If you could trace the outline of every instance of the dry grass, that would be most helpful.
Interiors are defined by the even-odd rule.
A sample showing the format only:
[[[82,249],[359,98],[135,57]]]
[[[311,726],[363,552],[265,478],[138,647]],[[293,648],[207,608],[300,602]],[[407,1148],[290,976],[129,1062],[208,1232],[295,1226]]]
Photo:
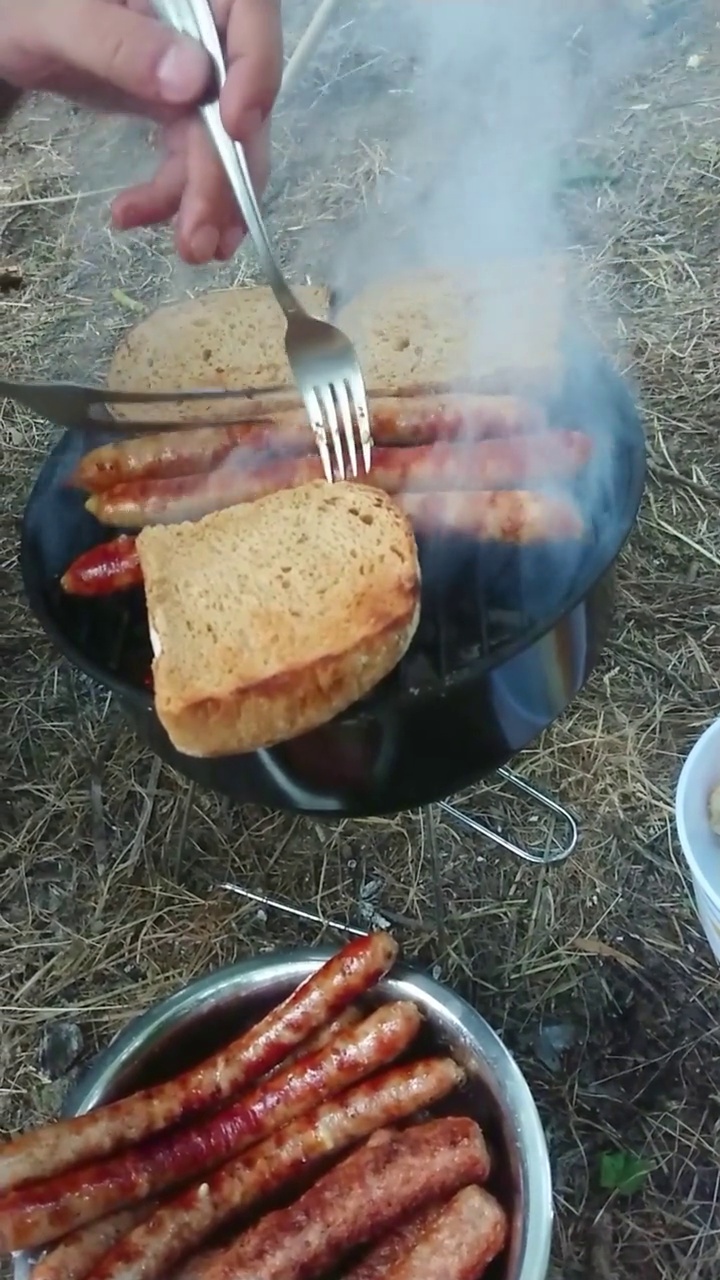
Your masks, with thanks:
[[[613,103],[581,150],[594,179],[566,191],[569,218],[594,289],[643,394],[650,448],[650,484],[637,530],[621,563],[616,634],[599,670],[569,713],[518,763],[524,774],[558,795],[582,816],[582,844],[564,867],[537,872],[438,821],[437,839],[447,913],[448,944],[437,949],[427,818],[411,813],[394,819],[330,824],[237,807],[189,788],[141,749],[105,696],[57,662],[24,606],[17,567],[18,518],[49,436],[44,426],[6,405],[2,421],[0,759],[0,965],[4,1032],[0,1046],[0,1123],[8,1129],[52,1114],[80,1062],[132,1015],[200,971],[248,953],[316,939],[321,930],[268,912],[217,887],[228,880],[302,904],[326,917],[369,923],[380,914],[397,925],[409,954],[419,954],[473,999],[515,1049],[538,1097],[551,1142],[559,1209],[554,1276],[702,1280],[720,1260],[720,1103],[716,1086],[720,984],[692,907],[671,824],[673,787],[686,748],[717,711],[720,634],[718,597],[720,476],[715,367],[720,346],[720,33],[691,8],[697,25],[684,45],[681,25],[658,37],[652,68]],[[44,103],[29,106],[0,140],[0,267],[19,267],[24,285],[0,294],[0,340],[8,372],[42,374],[95,369],[137,311],[216,277],[177,269],[163,233],[116,239],[105,229],[103,191],[123,181],[116,156],[133,154],[135,128],[111,130]],[[353,50],[349,21],[278,125],[278,171],[272,212],[288,263],[316,262],[390,160],[392,132],[385,94],[364,101],[368,79],[385,90],[399,69]],[[601,1152],[614,1147],[644,1156],[652,1167],[644,1186],[629,1199],[601,1190],[598,1177]],[[501,822],[524,823],[493,786],[469,796],[469,806]],[[243,260],[226,278],[245,278],[251,268]]]

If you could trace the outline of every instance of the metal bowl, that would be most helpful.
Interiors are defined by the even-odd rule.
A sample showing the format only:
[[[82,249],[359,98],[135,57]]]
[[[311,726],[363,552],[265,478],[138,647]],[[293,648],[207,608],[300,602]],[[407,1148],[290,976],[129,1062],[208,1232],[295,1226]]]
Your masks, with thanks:
[[[404,999],[413,1000],[426,1015],[425,1049],[447,1049],[467,1071],[468,1081],[461,1098],[454,1097],[450,1110],[474,1116],[482,1126],[495,1154],[496,1175],[491,1188],[511,1213],[511,1239],[508,1251],[492,1271],[493,1280],[547,1280],[553,1220],[552,1185],[547,1145],[538,1112],[527,1083],[511,1055],[485,1021],[469,1004],[425,974],[399,966],[372,993],[375,1001]],[[333,953],[331,948],[276,953],[246,961],[203,977],[134,1020],[97,1058],[66,1099],[64,1115],[79,1115],[146,1085],[166,1079],[222,1046],[289,994]],[[15,1280],[27,1280],[32,1259],[24,1253],[15,1255]]]

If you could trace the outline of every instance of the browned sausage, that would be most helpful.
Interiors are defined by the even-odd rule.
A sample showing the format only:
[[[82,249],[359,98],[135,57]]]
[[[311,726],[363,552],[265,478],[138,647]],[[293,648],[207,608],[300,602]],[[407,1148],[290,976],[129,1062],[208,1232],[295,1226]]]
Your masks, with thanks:
[[[495,437],[502,438],[528,432],[541,431],[547,427],[547,415],[540,407],[516,396],[461,394],[432,395],[427,394],[414,396],[370,397],[370,413],[373,438],[378,446],[415,445],[454,440],[478,441]]]
[[[143,584],[143,576],[134,536],[121,535],[116,538],[92,548],[75,559],[61,579],[61,589],[68,594],[89,597],[97,597],[132,588]]]
[[[292,453],[314,452],[314,438],[304,409],[298,408],[276,414],[273,421],[244,422],[230,426],[209,426],[174,432],[159,432],[100,446],[81,458],[70,483],[93,492],[101,492],[117,484],[137,480],[163,479],[210,472],[233,453],[234,458],[267,452]],[[547,428],[545,411],[519,397],[495,395],[422,395],[409,397],[379,397],[369,400],[373,438],[377,446],[420,445],[442,440],[480,440],[495,436],[504,437]]]
[[[0,1146],[0,1192],[124,1149],[180,1120],[186,1120],[217,1105],[267,1073],[315,1031],[364,994],[391,968],[399,947],[388,933],[378,933],[350,942],[295,991],[289,998],[228,1046],[178,1077],[81,1116],[43,1127]]]
[[[420,533],[460,533],[481,541],[497,541],[509,544],[526,545],[545,541],[575,539],[583,537],[584,523],[576,504],[567,495],[553,495],[527,490],[456,491],[396,494],[394,499]],[[122,535],[79,556],[60,581],[67,593],[91,596],[108,594],[142,584],[143,579],[134,537],[130,535]]]
[[[384,1125],[396,1123],[444,1098],[463,1081],[463,1072],[451,1059],[435,1058],[389,1070],[297,1120],[243,1156],[222,1167],[200,1185],[193,1187],[171,1200],[121,1242],[102,1261],[87,1280],[164,1280],[175,1264],[194,1250],[212,1233],[252,1205],[305,1174],[320,1161],[343,1150]],[[490,1162],[486,1149],[476,1139],[473,1168],[486,1177]]]
[[[389,1269],[412,1250],[424,1233],[436,1223],[446,1206],[446,1202],[431,1205],[401,1223],[386,1235],[382,1237],[344,1277],[344,1280],[384,1280]]]
[[[363,1019],[363,1012],[358,1006],[350,1006],[337,1017],[324,1026],[290,1054],[283,1061],[264,1077],[262,1081],[267,1081],[286,1069],[308,1054],[316,1052],[328,1045],[342,1032],[349,1028],[357,1026]]]
[[[456,533],[482,541],[521,545],[529,545],[547,541],[577,539],[584,535],[584,522],[576,505],[569,496],[548,494],[526,490],[471,491],[396,494],[395,501],[409,518],[417,533],[442,534]]]
[[[176,1270],[172,1271],[172,1280],[202,1280],[203,1271],[207,1268],[209,1262],[219,1256],[222,1251],[218,1248],[203,1250],[186,1261]]]
[[[488,440],[472,445],[432,445],[404,448],[374,448],[370,474],[358,476],[358,482],[370,484],[390,494],[458,489],[504,489],[566,477],[577,473],[592,455],[592,441],[586,434],[570,431],[558,431],[501,440]],[[104,524],[137,529],[148,524],[164,524],[196,519],[211,511],[254,500],[273,492],[324,479],[320,457],[277,460],[261,467],[237,468],[231,462],[209,475],[122,484],[88,498],[86,509]]]
[[[361,1024],[338,1035],[332,1043],[308,1055],[213,1116],[166,1134],[159,1134],[136,1147],[108,1159],[65,1172],[5,1196],[0,1202],[0,1240],[21,1240],[10,1248],[34,1247],[125,1206],[130,1205],[212,1169],[304,1113],[319,1102],[342,1091],[398,1056],[408,1047],[422,1023],[418,1009],[406,1001],[380,1007]]]
[[[194,1255],[180,1266],[177,1270],[172,1271],[172,1280],[202,1280],[203,1270],[207,1268],[208,1263],[221,1253],[219,1248],[209,1250],[204,1250]]]
[[[396,494],[394,500],[408,516],[416,532],[428,534],[458,533],[482,541],[493,541],[519,545],[582,538],[585,527],[579,509],[570,497],[526,490],[496,490],[470,491],[457,490],[453,492]],[[90,596],[103,595],[141,584],[143,579],[134,538],[129,534],[99,545],[76,560],[61,580],[62,588],[69,593]]]
[[[132,439],[115,441],[98,447],[82,457],[70,479],[72,486],[100,493],[118,483],[133,480],[167,478],[204,473],[219,465],[241,445],[246,449],[249,462],[255,455],[268,452],[275,433],[272,423],[252,421],[228,426],[219,425],[148,434]],[[303,429],[295,434],[295,446],[306,448],[314,442],[305,418]],[[286,447],[291,439],[286,432]]]
[[[121,1211],[69,1234],[50,1250],[33,1268],[30,1280],[85,1280],[92,1268],[114,1245],[154,1212],[157,1206],[153,1201],[130,1209]]]
[[[459,1192],[429,1224],[411,1249],[382,1272],[383,1280],[480,1280],[490,1263],[502,1252],[508,1238],[508,1219],[500,1204],[482,1188],[472,1185]]]
[[[437,1197],[444,1197],[488,1175],[487,1149],[479,1127],[471,1119],[455,1117],[414,1126],[403,1132],[389,1134],[384,1142],[366,1144],[321,1178],[294,1204],[269,1214],[206,1265],[201,1280],[298,1280],[335,1269],[354,1248],[378,1238],[402,1218]]]

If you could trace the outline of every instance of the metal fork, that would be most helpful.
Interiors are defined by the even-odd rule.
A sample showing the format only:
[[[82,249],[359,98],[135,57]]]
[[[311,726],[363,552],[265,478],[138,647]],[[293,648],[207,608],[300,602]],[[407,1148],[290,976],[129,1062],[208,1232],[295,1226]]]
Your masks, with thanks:
[[[272,249],[252,184],[244,149],[230,138],[222,124],[219,103],[216,99],[201,106],[200,110],[224,168],[261,262],[263,270],[287,321],[285,344],[288,360],[306,408],[327,480],[345,477],[346,469],[340,426],[343,433],[352,476],[358,476],[358,465],[354,423],[356,419],[365,471],[370,470],[372,442],[366,391],[356,351],[350,341],[336,326],[311,316],[299,302],[282,273]],[[214,64],[218,93],[225,81],[226,69],[220,38],[208,0],[154,0],[157,11],[168,23],[203,44]],[[328,431],[332,441],[335,464],[334,475],[328,447]]]
[[[234,424],[238,422],[238,403],[227,417],[197,418],[183,416],[175,420],[133,420],[112,418],[104,411],[108,404],[172,404],[215,401],[237,401],[251,412],[254,398],[259,394],[264,397],[273,393],[287,391],[287,386],[265,387],[260,394],[251,390],[197,389],[191,391],[151,392],[114,390],[69,382],[43,383],[27,383],[0,379],[0,399],[7,397],[58,426],[75,429],[100,431],[126,436],[130,433],[180,431],[198,426]]]

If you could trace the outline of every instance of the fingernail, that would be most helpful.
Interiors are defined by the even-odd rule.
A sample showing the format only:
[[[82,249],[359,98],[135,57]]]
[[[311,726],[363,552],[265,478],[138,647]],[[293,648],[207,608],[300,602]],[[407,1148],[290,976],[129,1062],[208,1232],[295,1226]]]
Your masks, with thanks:
[[[175,41],[161,59],[157,68],[157,75],[163,99],[170,103],[194,102],[202,93],[210,76],[210,64],[207,55],[195,41],[183,38]]]
[[[189,246],[193,258],[198,264],[208,262],[214,257],[218,249],[219,235],[217,229],[208,224],[197,229],[189,239]]]

